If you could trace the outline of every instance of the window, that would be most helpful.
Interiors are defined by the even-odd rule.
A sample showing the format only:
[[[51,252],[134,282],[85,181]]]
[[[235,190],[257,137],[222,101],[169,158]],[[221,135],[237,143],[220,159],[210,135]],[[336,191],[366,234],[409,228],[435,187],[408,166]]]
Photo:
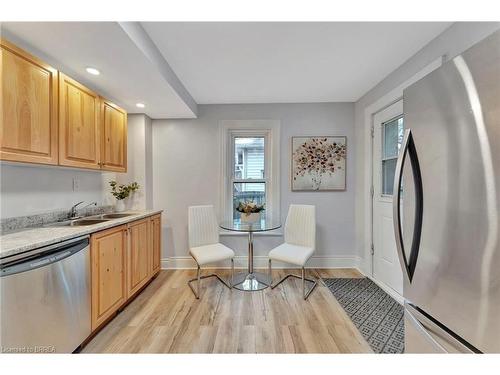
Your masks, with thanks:
[[[393,193],[393,188],[396,166],[399,151],[402,143],[404,130],[404,125],[403,116],[398,117],[393,119],[382,124],[382,194],[391,196]]]
[[[234,172],[232,180],[233,192],[232,196],[233,206],[233,219],[240,218],[240,213],[235,210],[240,202],[252,201],[258,204],[266,204],[266,179],[265,166],[266,152],[265,154],[266,135],[249,137],[237,136],[232,137],[232,147],[235,151],[233,160],[234,168]]]
[[[222,211],[225,219],[238,219],[241,215],[235,209],[240,202],[251,201],[260,204],[265,204],[266,209],[264,212],[269,216],[279,215],[279,176],[278,172],[279,150],[279,121],[265,120],[254,121],[240,120],[238,121],[222,121],[222,127],[224,148],[223,153],[223,188]]]

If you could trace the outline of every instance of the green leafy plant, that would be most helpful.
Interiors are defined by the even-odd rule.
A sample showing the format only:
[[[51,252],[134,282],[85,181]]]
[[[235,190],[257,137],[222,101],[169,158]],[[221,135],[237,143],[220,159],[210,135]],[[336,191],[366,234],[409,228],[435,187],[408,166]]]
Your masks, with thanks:
[[[115,181],[110,181],[109,183],[111,187],[111,194],[118,200],[122,200],[126,198],[133,192],[137,191],[140,187],[137,182],[134,182],[128,185],[119,184]]]
[[[252,213],[258,213],[266,209],[264,204],[260,205],[255,203],[252,201],[246,201],[244,202],[239,202],[238,206],[236,207],[236,211],[248,215]]]

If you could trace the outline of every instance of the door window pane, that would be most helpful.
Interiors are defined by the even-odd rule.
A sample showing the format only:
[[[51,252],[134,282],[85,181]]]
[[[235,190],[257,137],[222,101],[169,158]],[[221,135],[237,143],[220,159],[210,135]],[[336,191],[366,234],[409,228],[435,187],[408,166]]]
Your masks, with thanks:
[[[399,149],[400,149],[403,137],[403,118],[401,117],[390,121],[384,124],[384,129],[383,133],[384,137],[383,144],[383,158],[397,157]]]
[[[393,195],[393,186],[397,159],[403,138],[404,128],[404,121],[402,116],[382,124],[382,185],[381,190],[383,195]]]
[[[243,183],[239,182],[237,183],[233,183],[233,218],[237,220],[240,216],[240,213],[235,210],[240,202],[248,202],[252,201],[257,204],[265,204],[266,200],[266,194],[265,183],[261,182],[257,183]]]
[[[234,179],[263,179],[265,175],[264,148],[264,137],[234,137],[234,148],[235,152],[234,161]]]
[[[387,195],[393,195],[393,186],[394,182],[397,159],[390,159],[382,161],[382,171],[383,187],[382,194]]]

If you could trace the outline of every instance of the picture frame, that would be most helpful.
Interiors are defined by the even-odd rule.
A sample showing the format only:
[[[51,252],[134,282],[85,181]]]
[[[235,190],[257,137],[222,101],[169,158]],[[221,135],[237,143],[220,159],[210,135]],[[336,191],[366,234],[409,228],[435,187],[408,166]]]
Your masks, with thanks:
[[[290,182],[292,191],[296,192],[346,191],[347,141],[347,136],[291,136],[291,174]]]

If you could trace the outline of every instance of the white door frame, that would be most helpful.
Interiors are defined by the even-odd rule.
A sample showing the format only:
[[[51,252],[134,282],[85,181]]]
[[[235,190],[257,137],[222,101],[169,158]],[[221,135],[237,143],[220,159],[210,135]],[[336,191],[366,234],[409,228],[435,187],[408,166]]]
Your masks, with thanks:
[[[400,102],[402,103],[403,98],[399,97],[394,101],[390,103],[376,112],[372,114],[372,123],[370,132],[371,140],[371,178],[370,199],[371,223],[371,231],[370,236],[371,240],[370,249],[370,266],[371,270],[370,275],[375,280],[374,271],[374,210],[374,201],[375,183],[374,179],[375,177],[373,165],[375,156],[375,152],[379,149],[374,145],[375,137],[375,131],[378,131],[381,124],[379,123],[375,124],[375,117],[380,113],[390,107]]]
[[[384,124],[397,118],[403,115],[403,101],[401,97],[400,99],[382,109],[373,115],[372,148],[372,188],[371,195],[372,227],[371,234],[372,238],[371,253],[371,278],[392,296],[401,298],[403,293],[403,274],[399,265],[399,259],[396,248],[395,240],[395,236],[390,236],[394,239],[389,238],[385,238],[382,232],[382,221],[379,221],[377,228],[375,225],[375,218],[380,219],[383,211],[387,215],[387,210],[390,206],[390,214],[392,217],[392,205],[393,195],[384,195],[382,189],[382,164],[384,149],[384,143],[383,128]],[[394,245],[392,250],[393,268],[382,271],[376,266],[384,263],[380,257],[391,248],[390,241]],[[382,247],[383,240],[387,240],[387,249]],[[377,203],[380,211],[377,212]],[[376,242],[378,232],[378,244]],[[392,222],[390,226],[392,232]],[[378,144],[374,144],[376,140]],[[386,276],[384,280],[384,273]]]
[[[364,201],[369,204],[364,204],[364,251],[363,258],[360,265],[361,270],[367,277],[373,275],[372,251],[373,237],[373,202],[371,193],[373,184],[373,144],[372,131],[374,123],[374,116],[379,112],[403,98],[403,90],[407,87],[441,66],[445,60],[444,54],[426,66],[416,74],[365,108],[364,113],[364,149],[366,150],[364,163],[365,167],[364,174],[364,185],[363,189]]]

